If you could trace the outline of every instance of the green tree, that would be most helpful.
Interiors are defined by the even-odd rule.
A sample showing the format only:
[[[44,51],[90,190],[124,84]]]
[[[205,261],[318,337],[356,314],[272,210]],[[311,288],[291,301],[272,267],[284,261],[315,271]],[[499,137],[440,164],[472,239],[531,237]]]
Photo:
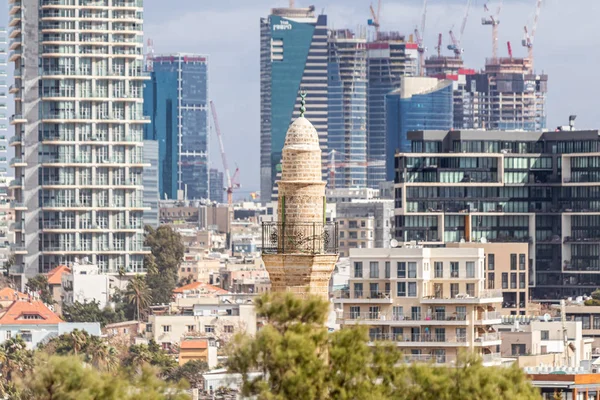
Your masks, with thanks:
[[[460,355],[454,366],[441,366],[422,363],[404,364],[403,353],[390,343],[375,347],[370,346],[365,327],[345,329],[329,334],[324,326],[328,305],[326,301],[316,298],[300,300],[290,294],[262,295],[257,301],[257,313],[268,321],[267,325],[254,336],[237,335],[231,345],[228,363],[230,371],[240,373],[243,379],[242,394],[268,400],[282,400],[287,399],[308,400],[328,398],[347,400],[353,399],[432,400],[453,400],[474,399],[499,400],[503,399],[526,400],[540,399],[539,392],[528,382],[524,373],[515,365],[511,368],[499,367],[484,367],[480,358],[469,354]],[[251,379],[250,372],[260,372],[261,376]]]
[[[10,268],[16,264],[16,258],[14,254],[10,256],[4,264],[4,268],[5,270],[4,275],[8,277],[10,276]]]
[[[41,355],[36,359],[35,368],[30,379],[20,380],[19,385],[21,392],[21,398],[25,400],[42,400],[65,399],[92,400],[185,400],[190,398],[180,387],[172,386],[158,379],[153,370],[145,366],[141,374],[132,376],[123,371],[113,374],[104,373],[92,368],[86,368],[79,358],[74,356],[67,357],[61,356],[45,356]]]
[[[68,322],[99,322],[103,327],[108,324],[125,321],[125,316],[123,310],[118,311],[108,306],[102,309],[99,306],[99,302],[95,301],[81,303],[77,302],[63,305],[62,312],[63,319]]]
[[[127,289],[126,296],[128,303],[134,306],[136,311],[136,319],[140,321],[142,316],[146,313],[151,301],[151,291],[148,286],[145,279],[140,275],[136,275],[129,283]]]
[[[127,356],[124,361],[124,365],[135,368],[139,373],[141,367],[145,365],[149,365],[158,369],[159,375],[164,378],[171,376],[178,365],[177,361],[172,356],[168,354],[153,340],[151,340],[148,345],[143,344],[130,346]]]
[[[185,363],[185,364],[174,369],[170,375],[168,379],[174,382],[178,382],[184,380],[188,382],[191,388],[200,388],[202,380],[202,373],[208,371],[208,365],[206,362],[198,360],[192,360]]]
[[[182,262],[185,251],[185,247],[182,240],[181,235],[168,226],[161,226],[156,229],[146,225],[145,245],[150,247],[152,253],[145,257],[144,263],[148,272],[146,278],[148,285],[151,289],[153,302],[158,303],[165,304],[170,302],[178,280],[178,270]]]
[[[33,277],[29,279],[26,285],[27,289],[33,292],[39,293],[40,299],[45,303],[50,305],[54,303],[51,291],[48,282],[47,276],[41,274]]]

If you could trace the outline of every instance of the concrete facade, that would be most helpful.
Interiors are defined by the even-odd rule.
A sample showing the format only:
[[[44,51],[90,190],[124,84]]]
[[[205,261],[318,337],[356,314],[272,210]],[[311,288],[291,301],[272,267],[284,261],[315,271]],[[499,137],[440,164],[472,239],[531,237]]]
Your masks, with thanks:
[[[319,147],[319,137],[316,130],[306,118],[301,116],[289,126],[283,150],[282,180],[278,182],[278,221],[273,223],[263,223],[263,260],[270,277],[273,292],[291,292],[301,296],[314,293],[327,299],[329,281],[338,257],[336,242],[336,225],[326,225],[325,220],[325,183],[321,177],[321,151]],[[335,228],[330,232],[329,227]]]

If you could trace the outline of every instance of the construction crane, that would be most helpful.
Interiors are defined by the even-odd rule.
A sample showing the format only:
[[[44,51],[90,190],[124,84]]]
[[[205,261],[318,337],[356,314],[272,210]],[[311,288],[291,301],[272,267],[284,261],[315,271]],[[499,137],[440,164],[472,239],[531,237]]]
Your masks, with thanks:
[[[153,70],[153,63],[154,53],[153,40],[149,38],[147,41],[147,50],[145,58],[145,67],[147,72],[152,72]]]
[[[461,47],[461,43],[464,32],[468,18],[469,13],[471,4],[471,0],[467,0],[466,10],[462,22],[458,39],[455,36],[452,29],[449,32],[451,40],[451,44],[447,45],[448,49],[453,51],[456,58],[460,58],[461,54],[465,51]]]
[[[482,25],[492,25],[492,56],[495,61],[498,56],[498,26],[500,22],[499,16],[502,8],[503,0],[500,0],[500,2],[495,15],[489,15],[489,18],[483,17],[482,20]],[[488,4],[484,4],[484,10],[486,13],[490,11],[487,5]]]
[[[437,50],[437,54],[438,58],[441,57],[442,39],[442,33],[439,33],[438,36],[438,43],[436,47],[434,48]]]
[[[513,59],[513,55],[512,48],[510,41],[507,41],[508,54],[510,59],[512,60]]]
[[[368,24],[369,26],[373,26],[375,29],[375,40],[379,40],[380,20],[381,4],[381,0],[378,0],[377,12],[376,13],[371,3],[370,7],[370,11],[372,18],[368,20]]]
[[[365,166],[365,167],[380,166],[385,167],[385,161],[381,160],[360,162],[335,162],[335,154],[340,153],[340,152],[335,150],[331,150],[328,154],[330,156],[329,163],[329,173],[330,177],[329,180],[329,184],[332,189],[336,189],[336,182],[335,178],[336,172],[336,168],[343,168]],[[346,152],[342,154],[348,155]]]
[[[224,189],[227,193],[227,203],[230,207],[232,204],[232,197],[234,189],[237,189],[241,187],[238,181],[239,177],[239,168],[236,167],[233,177],[230,174],[226,155],[223,142],[217,115],[216,109],[213,102],[210,100],[210,106],[213,119],[214,123],[215,130],[218,138],[222,161],[227,185]]]
[[[533,43],[536,31],[540,13],[542,4],[542,0],[536,0],[536,6],[534,19],[533,21],[533,25],[531,29],[531,35],[528,31],[527,26],[524,27],[525,36],[522,42],[522,46],[527,47],[528,51],[528,57],[530,64],[530,72],[533,73],[533,66],[534,62],[533,53]]]
[[[419,72],[420,76],[424,76],[424,64],[425,58],[424,54],[427,50],[423,43],[423,39],[425,28],[426,17],[427,7],[427,0],[423,0],[423,7],[421,23],[420,28],[416,27],[414,31],[417,43],[417,49],[419,57]]]
[[[295,6],[295,0],[289,0],[289,8],[294,8]]]

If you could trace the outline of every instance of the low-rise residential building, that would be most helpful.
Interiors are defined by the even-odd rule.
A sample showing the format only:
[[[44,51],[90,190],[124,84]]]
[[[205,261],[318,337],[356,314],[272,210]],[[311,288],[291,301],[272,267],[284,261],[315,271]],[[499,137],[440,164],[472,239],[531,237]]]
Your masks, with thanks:
[[[64,293],[62,283],[62,278],[63,274],[70,273],[71,269],[65,265],[61,265],[54,268],[48,272],[47,277],[49,287],[52,297],[54,301],[54,310],[58,313],[62,313],[62,306],[64,298]]]
[[[582,331],[584,336],[589,337],[593,339],[593,348],[596,349],[597,354],[600,354],[600,306],[596,306],[592,305],[588,306],[584,305],[583,299],[578,299],[581,301],[566,301],[564,308],[567,321],[580,321],[582,325]],[[556,315],[561,315],[559,306],[556,306]]]
[[[542,400],[597,400],[600,396],[600,375],[597,369],[582,367],[569,367],[548,365],[533,367],[524,368],[533,386],[539,388]]]
[[[217,348],[214,341],[204,338],[189,338],[181,341],[179,349],[179,365],[183,365],[188,362],[194,360],[205,362],[208,365],[209,369],[215,368],[218,362],[217,357]]]
[[[38,300],[20,300],[14,302],[0,317],[0,343],[18,335],[20,335],[30,349],[36,348],[38,344],[45,341],[62,334],[71,332],[75,329],[84,330],[91,335],[99,336],[101,331],[99,322],[79,323],[69,323],[65,322],[52,311],[42,302]]]
[[[351,272],[348,291],[339,292],[334,300],[338,314],[338,322],[342,327],[359,324],[368,326],[371,341],[383,340],[392,341],[404,351],[407,361],[433,361],[439,363],[453,362],[462,348],[481,355],[487,365],[501,363],[498,348],[501,342],[499,333],[493,327],[502,321],[499,311],[502,300],[502,291],[485,289],[484,268],[484,250],[479,248],[437,248],[406,247],[385,249],[350,249]]]
[[[186,280],[193,282],[214,283],[214,277],[218,274],[221,267],[221,260],[205,258],[203,255],[199,254],[186,253],[182,262],[179,268],[178,275],[179,281]]]
[[[65,272],[61,275],[63,295],[63,304],[71,304],[75,302],[83,303],[98,302],[99,308],[103,308],[107,305],[110,294],[110,287],[109,276],[101,273],[97,265],[74,263],[69,272]]]
[[[136,338],[141,337],[145,332],[145,328],[146,324],[143,322],[132,320],[134,321],[126,321],[110,324],[105,325],[102,329],[102,334],[109,338],[115,337],[119,337],[128,338],[130,344],[134,344]]]
[[[146,339],[153,339],[166,349],[179,344],[183,338],[196,336],[209,337],[222,342],[226,342],[236,333],[242,331],[252,335],[256,333],[257,327],[256,313],[252,298],[245,296],[241,298],[231,295],[219,295],[221,296],[178,299],[174,307],[178,313],[165,315],[150,315],[146,329]]]
[[[480,248],[484,249],[486,259],[484,263],[486,288],[492,290],[501,290],[503,298],[501,310],[504,315],[529,315],[533,313],[529,309],[529,281],[530,273],[529,244],[524,242],[499,243],[479,242],[470,242],[462,243],[447,243],[445,247],[454,248]]]
[[[7,287],[0,290],[0,305],[3,310],[8,307],[18,300],[28,300],[29,296],[14,289]]]

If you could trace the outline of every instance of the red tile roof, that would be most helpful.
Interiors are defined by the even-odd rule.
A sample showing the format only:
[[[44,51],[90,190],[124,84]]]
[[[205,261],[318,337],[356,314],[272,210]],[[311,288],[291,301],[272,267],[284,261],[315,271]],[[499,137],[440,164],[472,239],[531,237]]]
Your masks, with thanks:
[[[229,292],[223,289],[206,283],[200,282],[194,282],[189,284],[175,289],[173,293],[179,293],[181,294],[185,292],[195,291],[200,292],[204,292],[208,294],[226,294]]]
[[[5,314],[0,317],[0,324],[9,324],[13,325],[22,324],[30,324],[34,325],[43,324],[57,324],[64,321],[50,310],[43,302],[36,300],[30,302],[28,301],[20,300],[14,302],[7,310]]]
[[[28,299],[28,295],[25,294],[17,291],[14,289],[7,287],[6,287],[0,290],[0,301],[14,301],[18,299],[20,299],[24,300]]]
[[[48,278],[48,284],[51,285],[61,285],[62,283],[62,275],[65,273],[69,273],[72,271],[67,266],[63,265],[61,265],[49,271],[47,276]]]
[[[204,349],[208,348],[208,340],[204,339],[201,339],[197,340],[185,340],[180,343],[180,349]]]

